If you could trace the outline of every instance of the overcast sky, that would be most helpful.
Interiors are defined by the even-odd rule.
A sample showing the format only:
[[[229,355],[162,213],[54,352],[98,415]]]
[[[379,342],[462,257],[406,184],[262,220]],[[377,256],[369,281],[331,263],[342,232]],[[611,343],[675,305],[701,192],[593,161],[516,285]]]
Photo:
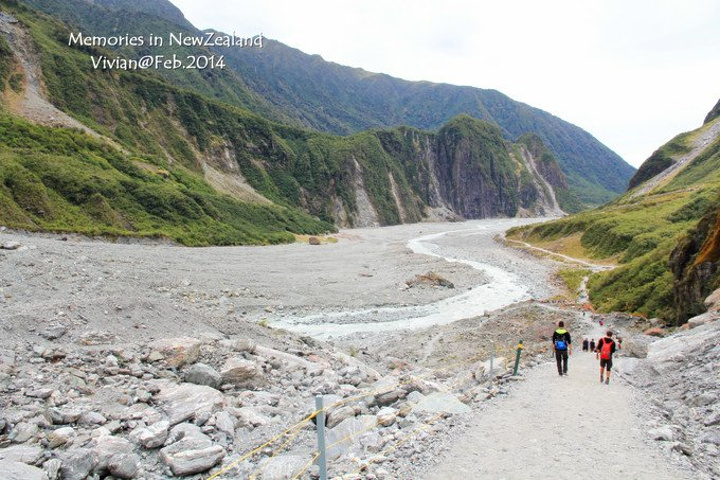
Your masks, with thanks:
[[[261,34],[311,54],[319,54],[326,60],[411,80],[423,80],[496,89],[519,101],[541,108],[585,129],[634,166],[639,166],[655,149],[680,132],[697,128],[720,96],[720,3],[716,0],[569,1],[539,0],[479,1],[307,0],[171,0],[197,28],[213,28],[242,36]]]

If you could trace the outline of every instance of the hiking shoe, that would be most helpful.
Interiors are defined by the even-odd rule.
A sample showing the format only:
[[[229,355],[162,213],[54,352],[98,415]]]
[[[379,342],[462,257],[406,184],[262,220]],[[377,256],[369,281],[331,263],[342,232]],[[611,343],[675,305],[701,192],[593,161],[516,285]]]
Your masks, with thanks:
[[[607,386],[609,383],[609,378],[606,378],[605,383]]]
[[[603,381],[603,377],[600,377],[600,382],[602,385]]]

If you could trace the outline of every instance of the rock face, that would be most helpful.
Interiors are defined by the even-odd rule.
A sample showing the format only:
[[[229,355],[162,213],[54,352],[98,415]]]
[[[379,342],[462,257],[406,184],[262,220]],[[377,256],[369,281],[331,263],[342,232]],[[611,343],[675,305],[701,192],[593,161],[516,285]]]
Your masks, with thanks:
[[[689,318],[704,313],[706,308],[703,304],[704,299],[720,286],[720,203],[703,217],[693,231],[681,240],[671,255],[669,263],[674,276],[674,296],[676,308],[676,324],[682,324]]]
[[[644,388],[644,393],[658,410],[654,416],[657,420],[647,434],[654,440],[671,443],[673,448],[684,455],[710,478],[720,478],[720,464],[717,460],[720,455],[720,404],[720,384],[717,380],[720,351],[717,344],[720,337],[720,318],[646,344],[647,360],[641,362],[633,371],[631,380]]]

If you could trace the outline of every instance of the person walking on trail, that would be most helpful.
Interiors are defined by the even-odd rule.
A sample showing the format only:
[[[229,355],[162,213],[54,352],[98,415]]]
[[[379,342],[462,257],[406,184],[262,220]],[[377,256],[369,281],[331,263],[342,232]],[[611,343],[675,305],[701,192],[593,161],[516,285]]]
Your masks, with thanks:
[[[612,338],[612,331],[607,331],[606,336],[598,341],[597,347],[596,351],[599,353],[600,359],[600,381],[602,384],[606,368],[608,370],[604,380],[605,384],[609,384],[610,376],[612,365],[612,356],[616,349],[615,341]]]
[[[553,342],[553,347],[555,354],[558,372],[560,376],[567,375],[568,356],[572,354],[572,350],[571,337],[568,331],[564,327],[564,322],[560,321],[557,328],[553,334],[552,340]]]
[[[589,340],[586,338],[584,338],[582,344],[582,349],[584,352],[589,350]]]
[[[590,352],[595,352],[596,350],[595,348],[596,346],[594,338],[590,340],[589,347]]]

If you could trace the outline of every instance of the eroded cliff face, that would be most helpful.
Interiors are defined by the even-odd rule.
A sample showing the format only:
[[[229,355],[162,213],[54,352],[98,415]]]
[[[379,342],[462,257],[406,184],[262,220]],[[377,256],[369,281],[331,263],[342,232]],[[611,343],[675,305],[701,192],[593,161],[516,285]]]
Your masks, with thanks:
[[[473,219],[499,217],[557,215],[563,214],[555,196],[555,186],[567,186],[565,178],[553,158],[548,159],[545,148],[541,142],[534,151],[521,143],[515,144],[505,141],[499,128],[489,123],[466,116],[461,116],[449,121],[437,134],[404,127],[392,130],[377,131],[350,150],[345,150],[340,160],[351,166],[346,169],[345,187],[338,186],[338,192],[348,187],[353,201],[344,202],[336,198],[331,201],[336,207],[333,211],[334,221],[342,227],[359,227],[419,221],[431,211],[443,211],[455,218]]]
[[[705,312],[704,299],[720,285],[720,198],[716,206],[702,218],[694,230],[681,240],[671,255],[669,263],[675,279],[674,286],[674,296],[676,308],[676,324],[683,324],[687,319]]]

